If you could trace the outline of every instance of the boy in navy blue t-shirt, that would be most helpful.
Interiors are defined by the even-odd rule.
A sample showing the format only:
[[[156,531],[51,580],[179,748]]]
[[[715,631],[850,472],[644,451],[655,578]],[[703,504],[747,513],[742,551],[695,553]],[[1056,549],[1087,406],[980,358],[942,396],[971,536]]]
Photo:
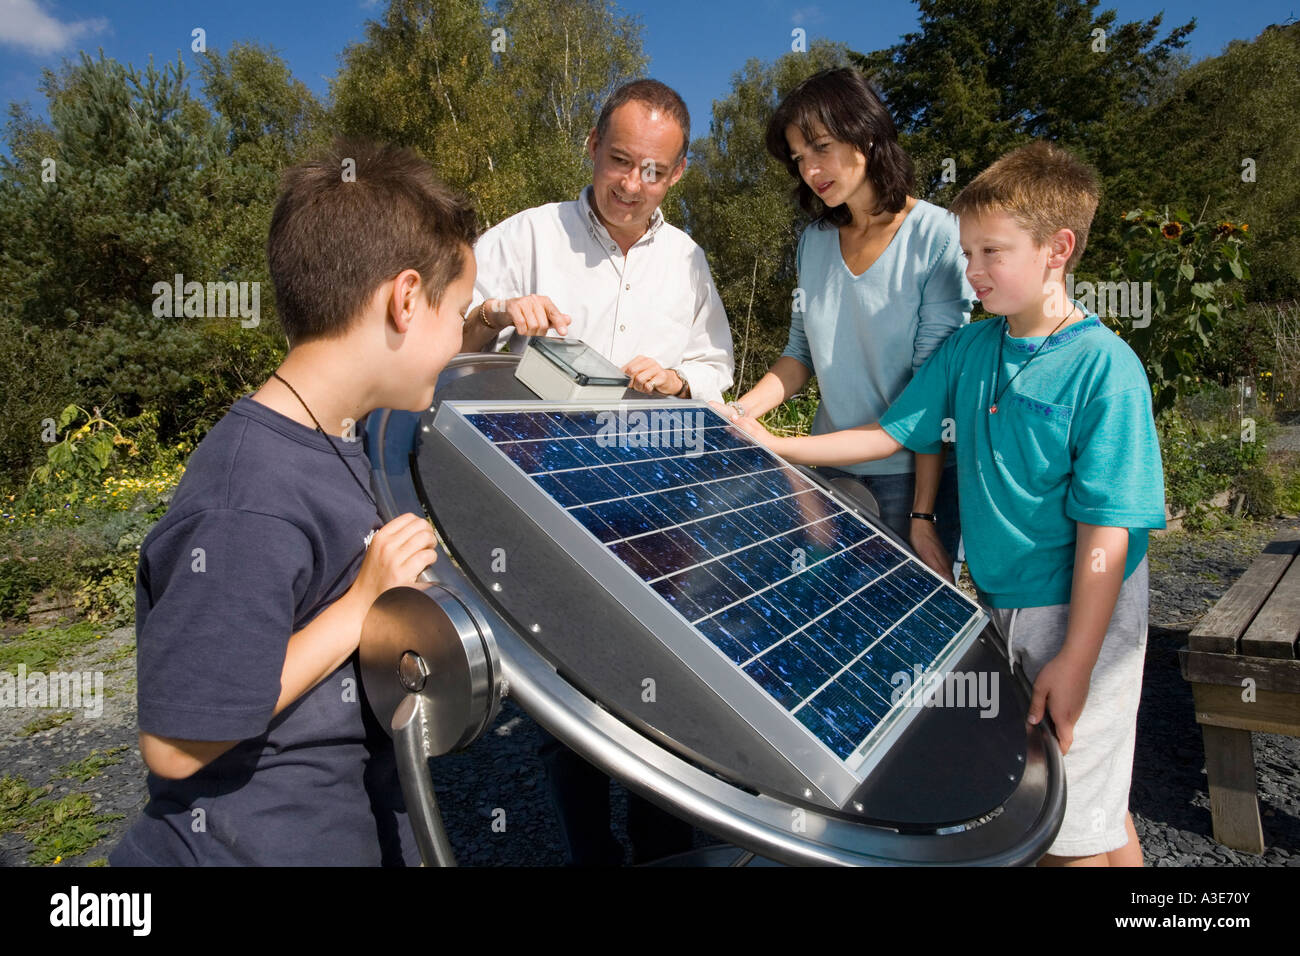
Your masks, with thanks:
[[[460,350],[463,318],[473,292],[475,216],[467,202],[438,183],[428,165],[407,150],[342,141],[318,161],[289,170],[272,218],[267,249],[279,316],[291,347],[284,362],[256,393],[239,399],[195,451],[165,517],[150,531],[141,550],[137,582],[138,699],[141,753],[148,767],[149,804],[110,857],[112,865],[259,864],[399,864],[419,862],[398,782],[391,740],[373,718],[363,698],[356,651],[364,618],[373,600],[390,586],[418,586],[417,575],[436,558],[434,533],[425,518],[406,513],[381,527],[355,425],[373,408],[426,409],[445,361]]]

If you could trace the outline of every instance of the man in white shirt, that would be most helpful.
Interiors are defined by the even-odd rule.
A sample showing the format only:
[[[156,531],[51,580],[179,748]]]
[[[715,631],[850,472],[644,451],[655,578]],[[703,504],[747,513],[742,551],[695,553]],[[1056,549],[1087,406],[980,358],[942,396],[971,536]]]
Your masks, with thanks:
[[[665,221],[659,207],[667,191],[685,172],[690,117],[680,96],[659,81],[640,80],[622,86],[607,101],[586,143],[594,167],[593,181],[575,201],[549,204],[522,211],[485,232],[474,247],[478,270],[473,306],[464,324],[463,351],[502,347],[514,335],[556,334],[583,341],[624,369],[635,389],[655,397],[695,398],[718,401],[733,381],[733,347],[727,319],[703,252],[685,233]],[[623,861],[623,850],[610,831],[610,780],[542,730],[539,754],[545,767],[572,864],[613,865]],[[692,828],[636,795],[628,793],[628,830],[635,864],[691,849]]]
[[[690,118],[679,95],[655,80],[638,80],[619,88],[606,103],[586,145],[594,167],[593,181],[575,201],[549,204],[522,211],[483,233],[474,250],[478,269],[474,305],[466,319],[463,350],[480,351],[494,342],[499,349],[515,334],[540,335],[549,332],[583,341],[624,369],[635,389],[655,397],[676,396],[718,401],[733,381],[734,359],[729,326],[703,251],[681,230],[666,222],[659,208],[666,192],[685,172]]]

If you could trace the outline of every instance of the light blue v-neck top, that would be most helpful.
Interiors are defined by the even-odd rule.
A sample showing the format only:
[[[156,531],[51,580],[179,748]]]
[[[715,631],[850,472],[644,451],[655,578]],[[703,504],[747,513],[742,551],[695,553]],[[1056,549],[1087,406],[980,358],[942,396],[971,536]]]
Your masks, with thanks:
[[[975,294],[965,278],[956,218],[940,207],[918,199],[879,258],[856,278],[842,259],[837,228],[810,224],[800,237],[797,256],[799,276],[785,356],[795,358],[815,373],[822,401],[811,428],[814,435],[878,421],[930,355],[953,331],[968,323]],[[914,469],[914,453],[905,449],[888,458],[845,467],[850,473],[873,475],[906,473]]]

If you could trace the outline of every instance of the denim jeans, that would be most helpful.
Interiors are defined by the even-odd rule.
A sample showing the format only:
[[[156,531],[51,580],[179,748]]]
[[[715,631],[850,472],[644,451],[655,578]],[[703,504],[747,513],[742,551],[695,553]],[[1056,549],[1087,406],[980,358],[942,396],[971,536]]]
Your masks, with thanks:
[[[816,470],[827,478],[850,477],[861,481],[876,499],[879,505],[881,521],[910,545],[910,514],[913,509],[915,474],[911,472],[891,475],[856,475],[831,467],[819,466]],[[957,561],[960,536],[956,462],[950,459],[943,470],[933,510],[936,516],[936,532],[952,560]]]

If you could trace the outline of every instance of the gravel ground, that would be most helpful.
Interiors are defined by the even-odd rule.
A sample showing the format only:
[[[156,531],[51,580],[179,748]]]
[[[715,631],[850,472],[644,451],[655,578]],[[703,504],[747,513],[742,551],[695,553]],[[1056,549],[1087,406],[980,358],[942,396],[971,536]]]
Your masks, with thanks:
[[[1243,530],[1205,535],[1174,533],[1152,539],[1151,627],[1138,729],[1131,807],[1148,866],[1229,865],[1263,866],[1300,865],[1300,739],[1256,733],[1255,758],[1267,851],[1259,858],[1223,848],[1213,841],[1200,729],[1194,722],[1190,691],[1179,673],[1177,655],[1188,631],[1241,573],[1280,526],[1300,527],[1300,520],[1243,524]],[[62,670],[104,670],[106,701],[100,718],[78,714],[58,727],[25,733],[33,711],[0,708],[0,773],[22,777],[33,787],[49,787],[49,801],[74,793],[89,794],[103,837],[87,852],[65,857],[60,865],[102,862],[144,803],[144,768],[136,748],[133,629],[126,627],[109,632],[74,658],[59,663]],[[537,751],[537,725],[508,700],[492,729],[468,751],[434,761],[434,776],[450,837],[462,865],[559,865],[565,858]],[[25,865],[34,846],[25,834],[13,830],[0,834],[0,865]],[[60,769],[93,753],[114,750],[110,765],[85,782],[60,776]],[[612,804],[617,833],[622,833],[626,799],[621,787],[614,786]]]

